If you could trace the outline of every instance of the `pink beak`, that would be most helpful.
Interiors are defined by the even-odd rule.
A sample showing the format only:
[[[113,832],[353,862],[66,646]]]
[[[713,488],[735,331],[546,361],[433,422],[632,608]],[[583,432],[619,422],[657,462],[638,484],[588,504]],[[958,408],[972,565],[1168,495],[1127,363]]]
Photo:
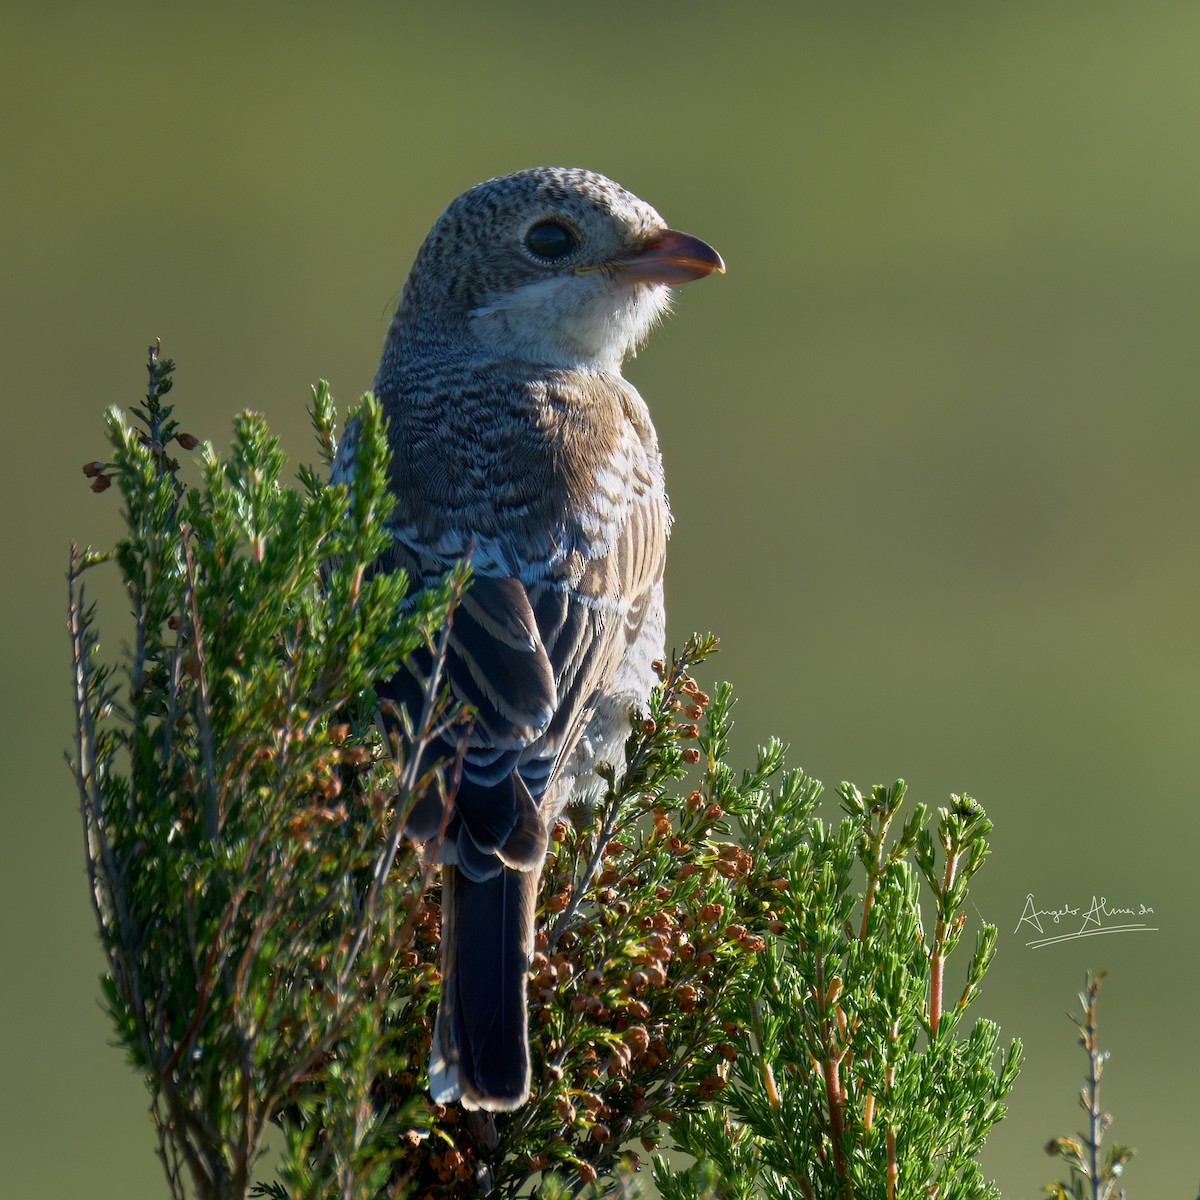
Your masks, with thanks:
[[[700,239],[688,234],[669,229],[655,235],[642,247],[630,254],[610,260],[607,266],[614,269],[619,276],[637,284],[679,284],[704,277],[712,273],[725,273],[725,265],[717,251]]]

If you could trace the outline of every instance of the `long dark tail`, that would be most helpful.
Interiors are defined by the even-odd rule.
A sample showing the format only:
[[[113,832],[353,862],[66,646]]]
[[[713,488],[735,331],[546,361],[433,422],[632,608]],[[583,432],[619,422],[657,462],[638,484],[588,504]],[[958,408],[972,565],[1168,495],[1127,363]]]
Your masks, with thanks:
[[[540,871],[502,867],[497,874],[482,880],[470,880],[454,865],[442,864],[442,987],[430,1065],[430,1089],[434,1100],[443,1103],[460,1098],[464,1107],[506,1111],[522,1106],[531,1090],[527,1024],[526,979],[533,947],[534,906]]]

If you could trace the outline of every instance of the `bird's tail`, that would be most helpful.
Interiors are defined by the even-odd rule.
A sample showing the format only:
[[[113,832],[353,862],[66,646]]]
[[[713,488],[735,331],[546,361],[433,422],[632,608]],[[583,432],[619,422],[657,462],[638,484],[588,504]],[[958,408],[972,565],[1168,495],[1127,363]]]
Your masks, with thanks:
[[[489,878],[472,880],[452,864],[442,864],[442,984],[430,1064],[430,1092],[436,1103],[460,1100],[464,1107],[508,1112],[525,1104],[531,1090],[527,1024],[526,979],[533,948],[535,900],[540,871],[505,866]]]

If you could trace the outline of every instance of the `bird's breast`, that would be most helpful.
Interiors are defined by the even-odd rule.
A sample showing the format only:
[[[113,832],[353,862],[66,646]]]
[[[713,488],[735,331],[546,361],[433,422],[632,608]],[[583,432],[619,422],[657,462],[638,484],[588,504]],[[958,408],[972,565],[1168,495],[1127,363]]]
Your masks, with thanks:
[[[443,559],[471,556],[480,570],[529,577],[579,573],[587,562],[607,554],[618,541],[635,505],[665,503],[657,444],[642,400],[626,382],[606,376],[560,372],[541,378],[515,380],[493,372],[477,372],[449,384],[384,398],[390,420],[398,534]]]

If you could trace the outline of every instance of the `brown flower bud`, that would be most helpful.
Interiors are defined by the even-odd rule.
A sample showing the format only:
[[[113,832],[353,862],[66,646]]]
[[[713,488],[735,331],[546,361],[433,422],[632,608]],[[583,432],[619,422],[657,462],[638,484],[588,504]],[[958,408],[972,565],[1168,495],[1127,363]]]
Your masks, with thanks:
[[[632,1056],[631,1048],[623,1042],[619,1042],[612,1045],[610,1052],[610,1056],[607,1066],[607,1072],[610,1077],[624,1075],[628,1070]]]
[[[636,1024],[628,1027],[624,1032],[623,1037],[629,1049],[634,1053],[640,1055],[646,1052],[649,1047],[650,1040],[648,1032],[643,1025]]]

